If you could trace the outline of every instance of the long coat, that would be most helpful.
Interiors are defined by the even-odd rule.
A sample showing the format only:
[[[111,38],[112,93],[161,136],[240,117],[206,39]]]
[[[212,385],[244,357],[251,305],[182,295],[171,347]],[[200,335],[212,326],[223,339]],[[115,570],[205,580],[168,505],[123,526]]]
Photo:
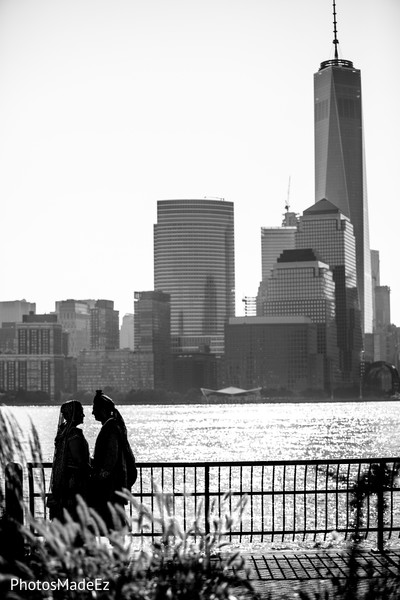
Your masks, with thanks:
[[[115,419],[111,418],[103,424],[96,440],[92,465],[92,472],[91,499],[90,503],[93,507],[105,521],[107,525],[110,525],[110,513],[106,503],[110,502],[113,504],[125,504],[125,501],[119,496],[115,492],[127,487],[127,474],[125,454],[123,450],[124,446],[123,434]]]

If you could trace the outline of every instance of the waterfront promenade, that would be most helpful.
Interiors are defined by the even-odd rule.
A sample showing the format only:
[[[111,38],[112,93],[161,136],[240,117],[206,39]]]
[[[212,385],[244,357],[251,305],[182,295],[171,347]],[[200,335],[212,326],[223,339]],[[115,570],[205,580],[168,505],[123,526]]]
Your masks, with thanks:
[[[223,523],[225,514],[232,514],[233,520],[224,531],[224,539],[229,542],[228,551],[232,553],[239,549],[249,569],[247,575],[262,598],[291,598],[300,590],[314,593],[321,589],[329,589],[334,580],[346,580],[352,558],[350,539],[356,534],[364,538],[357,568],[360,585],[368,586],[368,579],[398,578],[400,555],[398,542],[400,533],[400,490],[397,479],[400,457],[375,459],[305,460],[297,461],[138,463],[139,477],[133,491],[133,498],[156,516],[148,529],[132,528],[133,539],[151,542],[163,535],[158,525],[164,519],[177,519],[184,530],[189,528],[194,519],[203,531],[210,534],[216,522]],[[48,518],[45,502],[50,479],[51,463],[29,463],[22,468],[20,493],[30,513],[39,520]],[[356,483],[361,481],[365,483],[362,519],[358,519],[354,507]],[[135,511],[131,504],[130,516],[135,524]]]
[[[337,573],[344,577],[348,564],[349,541],[354,532],[354,510],[352,506],[354,484],[362,477],[379,474],[379,465],[384,465],[380,498],[389,504],[382,510],[378,510],[378,489],[371,489],[365,500],[365,520],[363,527],[365,559],[372,560],[378,569],[382,569],[381,560],[390,550],[395,564],[400,524],[400,500],[396,473],[399,423],[396,402],[374,403],[295,405],[248,405],[245,412],[238,406],[194,407],[124,407],[138,454],[139,478],[132,491],[135,499],[151,510],[157,509],[157,494],[162,490],[168,508],[187,528],[197,513],[203,531],[207,526],[206,511],[218,517],[237,508],[241,497],[246,499],[241,517],[227,535],[230,551],[240,550],[250,568],[249,575],[257,588],[277,598],[285,592],[291,597],[298,587],[315,590],[321,585],[328,586]],[[48,518],[43,502],[49,487],[51,463],[37,464],[23,462],[23,495],[25,506],[40,520]],[[29,412],[38,427],[46,458],[52,451],[57,409],[53,407],[32,407]],[[91,447],[97,430],[95,422],[87,418],[86,433]],[[142,536],[146,543],[160,538],[156,525]],[[25,432],[30,426],[23,421],[24,416],[15,411]],[[142,532],[132,531],[138,542]],[[175,460],[184,453],[188,461]],[[383,549],[375,554],[380,539]],[[273,454],[273,460],[258,460]],[[361,580],[367,582],[366,569]],[[231,456],[237,456],[240,460],[230,461]],[[291,456],[294,460],[279,460]],[[359,458],[349,458],[353,454]]]

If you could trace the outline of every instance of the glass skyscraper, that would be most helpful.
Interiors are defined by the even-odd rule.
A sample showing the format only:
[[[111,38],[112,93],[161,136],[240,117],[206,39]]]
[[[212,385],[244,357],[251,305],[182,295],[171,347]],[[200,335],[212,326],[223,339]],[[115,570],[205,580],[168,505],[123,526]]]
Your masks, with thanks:
[[[359,292],[364,334],[372,332],[373,315],[372,300],[371,266],[364,147],[360,70],[354,68],[351,61],[339,59],[337,55],[336,22],[335,20],[335,58],[322,62],[319,70],[314,76],[315,194],[315,202],[325,198],[338,207],[342,213],[348,217],[353,225],[356,241],[357,283]]]
[[[295,213],[287,211],[284,216],[284,219],[281,227],[261,227],[261,255],[262,277],[259,288],[257,298],[257,316],[263,316],[262,308],[266,297],[268,286],[268,282],[271,276],[273,267],[283,250],[295,248],[295,236],[297,228],[297,219]]]
[[[266,301],[264,303],[263,311],[265,316],[307,316],[317,325],[317,352],[324,356],[324,379],[327,390],[332,384],[332,379],[338,367],[338,355],[335,319],[335,285],[332,272],[328,264],[319,259],[318,255],[311,248],[301,249],[284,250],[276,262],[269,282]]]
[[[208,351],[215,354],[222,354],[224,350],[224,327],[227,320],[235,314],[234,228],[234,204],[223,200],[203,199],[157,201],[157,222],[154,226],[154,286],[156,291],[162,291],[171,295],[171,339],[174,353]]]
[[[327,200],[323,199],[304,211],[299,220],[298,229],[296,233],[296,248],[301,249],[313,248],[323,262],[327,263],[331,268],[335,285],[335,315],[339,353],[341,378],[343,383],[351,383],[358,380],[359,374],[359,358],[362,347],[362,341],[360,308],[357,288],[355,239],[352,225],[348,217],[342,214],[338,208]]]

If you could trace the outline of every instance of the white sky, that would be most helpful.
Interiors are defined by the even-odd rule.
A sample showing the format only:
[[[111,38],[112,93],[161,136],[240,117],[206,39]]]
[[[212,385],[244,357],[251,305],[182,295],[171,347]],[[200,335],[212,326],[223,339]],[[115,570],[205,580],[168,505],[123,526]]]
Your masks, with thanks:
[[[313,75],[322,61],[333,57],[331,0],[0,0],[0,104],[1,300],[26,299],[37,304],[37,312],[54,311],[55,300],[90,297],[112,299],[121,315],[133,311],[133,291],[153,289],[153,233],[157,199],[222,197],[235,203],[236,293],[239,313],[244,295],[256,295],[261,273],[261,226],[280,226],[291,176],[290,209],[300,213],[314,203],[313,99]],[[337,0],[339,55],[361,69],[369,204],[371,248],[380,250],[381,284],[392,287],[392,321],[400,326],[400,278],[397,273],[400,202],[398,187],[400,124],[400,0]]]

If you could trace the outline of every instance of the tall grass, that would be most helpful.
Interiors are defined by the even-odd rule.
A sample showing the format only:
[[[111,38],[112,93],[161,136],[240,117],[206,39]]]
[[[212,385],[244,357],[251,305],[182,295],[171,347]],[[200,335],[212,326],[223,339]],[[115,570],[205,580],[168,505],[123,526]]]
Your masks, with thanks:
[[[65,523],[34,519],[25,510],[25,524],[21,525],[9,515],[2,514],[0,535],[4,543],[0,548],[0,597],[8,600],[21,598],[63,600],[79,599],[152,600],[168,599],[206,600],[257,598],[244,570],[244,562],[238,553],[224,553],[225,544],[224,537],[237,518],[241,517],[245,499],[238,503],[235,513],[211,518],[209,534],[202,530],[200,523],[201,506],[191,526],[185,530],[172,512],[168,497],[159,490],[157,500],[160,516],[156,516],[126,491],[125,497],[132,507],[133,518],[127,518],[125,509],[118,505],[113,510],[116,529],[110,532],[98,514],[78,496],[77,521],[65,513]],[[22,441],[22,433],[12,418],[0,409],[0,457],[2,466],[17,461],[24,465],[26,459]],[[131,531],[136,528],[153,528],[156,524],[161,532],[159,540],[147,547],[133,545]],[[36,433],[32,427],[30,448],[35,460],[41,459],[40,444]],[[0,495],[0,501],[3,508],[5,499],[2,484]],[[15,548],[11,540],[18,540]],[[34,588],[32,582],[40,582]]]
[[[129,492],[124,495],[132,509],[133,518],[127,518],[125,510],[121,505],[114,508],[115,531],[109,532],[99,515],[78,497],[77,520],[72,520],[67,513],[65,523],[34,520],[25,509],[25,524],[21,525],[10,515],[2,514],[0,520],[0,598],[8,600],[27,598],[31,600],[165,600],[227,600],[254,599],[258,597],[246,575],[246,564],[239,551],[233,552],[227,549],[226,535],[242,515],[246,499],[241,497],[233,512],[228,511],[232,498],[227,494],[225,498],[225,509],[211,506],[208,531],[204,531],[203,522],[204,507],[200,505],[191,526],[184,528],[173,511],[169,496],[160,489],[156,495],[157,515],[137,501]],[[369,577],[361,576],[362,537],[359,533],[363,523],[365,503],[375,495],[380,486],[389,487],[397,474],[376,468],[361,476],[352,491],[355,531],[350,547],[349,569],[346,579],[332,579],[330,587],[310,586],[297,591],[297,597],[303,600],[394,600],[400,598],[400,578],[393,575],[393,566],[388,561],[382,577],[375,577],[371,563]],[[4,468],[10,462],[26,463],[22,432],[16,423],[4,410],[0,409],[0,463],[1,467],[0,506],[4,509]],[[160,531],[158,541],[147,545],[134,545],[131,530]],[[39,463],[41,458],[40,444],[35,430],[32,426],[29,445],[31,456]],[[264,598],[293,598],[294,590],[288,593],[275,587],[273,593],[266,582]],[[11,589],[12,580],[25,583],[41,582],[42,586],[34,589]],[[51,585],[59,582],[61,586],[51,589]],[[91,589],[90,584],[96,585],[98,589]]]

